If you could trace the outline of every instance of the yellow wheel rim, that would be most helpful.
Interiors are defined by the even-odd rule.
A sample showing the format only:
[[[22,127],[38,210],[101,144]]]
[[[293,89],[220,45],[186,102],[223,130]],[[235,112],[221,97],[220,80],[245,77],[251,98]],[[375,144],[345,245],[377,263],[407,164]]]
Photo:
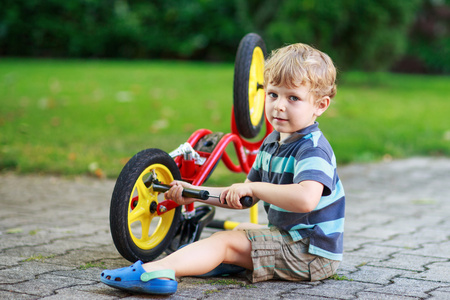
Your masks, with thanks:
[[[249,75],[249,88],[248,92],[249,98],[249,109],[250,119],[253,126],[257,126],[260,122],[263,115],[264,103],[264,97],[265,95],[263,87],[264,75],[264,55],[262,49],[259,47],[255,47],[253,51],[252,58]]]
[[[165,166],[161,164],[153,164],[146,168],[141,174],[135,184],[129,200],[128,213],[128,226],[131,238],[137,247],[146,250],[152,249],[162,242],[162,241],[167,234],[171,226],[175,212],[175,208],[159,216],[157,215],[156,211],[152,213],[149,209],[153,202],[163,201],[163,195],[157,192],[153,192],[152,188],[147,188],[144,183],[147,178],[152,174],[156,174],[157,178],[160,182],[168,184],[173,181],[173,177],[169,169]]]

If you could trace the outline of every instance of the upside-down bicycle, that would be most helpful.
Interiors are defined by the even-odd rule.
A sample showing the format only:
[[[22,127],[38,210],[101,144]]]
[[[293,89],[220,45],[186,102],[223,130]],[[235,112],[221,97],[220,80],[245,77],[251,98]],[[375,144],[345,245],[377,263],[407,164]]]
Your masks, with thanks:
[[[132,262],[139,260],[146,262],[151,261],[164,252],[173,252],[181,246],[198,240],[204,227],[213,221],[215,208],[208,205],[196,206],[192,203],[183,207],[173,201],[164,199],[163,193],[169,189],[168,184],[174,180],[183,180],[200,187],[209,177],[220,160],[233,172],[249,172],[264,138],[273,129],[264,116],[264,100],[263,77],[266,48],[263,39],[255,33],[249,33],[241,40],[236,54],[233,89],[233,106],[231,120],[231,133],[214,133],[207,129],[200,129],[194,132],[186,142],[169,154],[159,149],[153,148],[144,150],[134,155],[123,168],[116,182],[111,200],[110,213],[110,227],[113,240],[118,251],[123,257]],[[236,152],[239,164],[234,163],[227,153],[225,148],[232,143]],[[184,191],[189,196],[201,199],[207,197],[204,190]],[[257,206],[250,207],[250,222],[257,223]],[[265,123],[266,132],[262,138],[258,139],[259,134]],[[229,229],[237,224],[232,222],[224,225],[224,229]]]

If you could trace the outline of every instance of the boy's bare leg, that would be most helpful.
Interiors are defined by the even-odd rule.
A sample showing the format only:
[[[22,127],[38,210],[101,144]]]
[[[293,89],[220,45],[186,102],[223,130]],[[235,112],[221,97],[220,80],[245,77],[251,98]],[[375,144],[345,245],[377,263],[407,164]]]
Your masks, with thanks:
[[[160,260],[154,262],[150,262],[143,265],[144,269],[148,272],[166,269],[171,269],[175,271],[176,276],[202,275],[212,270],[221,263],[227,263],[237,265],[249,269],[253,269],[253,265],[251,257],[251,244],[244,231],[225,231],[213,234],[211,237],[204,239],[184,247]]]

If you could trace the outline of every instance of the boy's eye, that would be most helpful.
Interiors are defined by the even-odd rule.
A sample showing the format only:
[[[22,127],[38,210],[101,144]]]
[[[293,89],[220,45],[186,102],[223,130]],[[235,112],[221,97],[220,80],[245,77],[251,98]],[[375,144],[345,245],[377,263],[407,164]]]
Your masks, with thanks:
[[[288,98],[292,101],[296,101],[301,100],[297,97],[295,96],[291,96]]]
[[[272,98],[277,98],[278,96],[278,95],[272,92],[269,92],[268,95]]]

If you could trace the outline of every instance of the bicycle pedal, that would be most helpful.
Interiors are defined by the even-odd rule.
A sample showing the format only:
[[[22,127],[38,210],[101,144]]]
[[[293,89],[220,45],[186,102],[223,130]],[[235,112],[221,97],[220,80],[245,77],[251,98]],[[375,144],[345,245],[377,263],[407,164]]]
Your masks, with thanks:
[[[206,135],[199,140],[194,147],[194,150],[208,153],[212,153],[212,152],[221,139],[225,134],[221,132],[217,132]]]

